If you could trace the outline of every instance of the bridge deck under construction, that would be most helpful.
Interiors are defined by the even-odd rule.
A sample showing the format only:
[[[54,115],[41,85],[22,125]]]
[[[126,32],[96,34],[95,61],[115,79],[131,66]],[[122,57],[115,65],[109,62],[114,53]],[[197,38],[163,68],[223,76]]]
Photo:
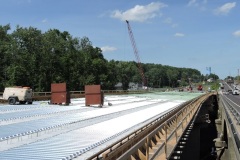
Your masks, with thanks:
[[[86,159],[97,153],[101,149],[105,148],[123,137],[147,124],[152,120],[168,112],[181,104],[202,94],[203,93],[194,93],[168,92],[164,93],[156,93],[137,95],[105,96],[105,104],[101,109],[97,106],[85,106],[85,98],[72,99],[70,106],[52,105],[48,104],[48,101],[36,101],[31,105],[14,105],[0,104],[0,126],[1,130],[0,135],[0,155],[1,159],[6,160],[10,159],[14,160],[27,159],[37,160],[68,159]],[[112,106],[108,106],[107,103],[112,103]]]

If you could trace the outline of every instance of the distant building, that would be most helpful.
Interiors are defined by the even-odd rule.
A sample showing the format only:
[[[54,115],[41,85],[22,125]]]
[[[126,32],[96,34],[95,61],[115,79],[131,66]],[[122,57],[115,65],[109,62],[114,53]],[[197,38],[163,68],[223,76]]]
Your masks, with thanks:
[[[142,88],[142,84],[134,83],[135,82],[130,82],[128,86],[129,86],[129,90],[139,90],[137,89]],[[119,82],[115,85],[115,89],[118,90],[123,90],[123,86],[121,82]]]
[[[206,81],[209,82],[213,82],[213,78],[210,78]]]
[[[227,83],[233,83],[234,82],[233,79],[229,78],[228,80],[227,78]]]
[[[139,90],[137,89],[142,88],[142,84],[141,84],[130,82],[129,85],[129,89],[134,90]]]
[[[123,90],[123,87],[121,82],[119,82],[114,86],[116,90]]]

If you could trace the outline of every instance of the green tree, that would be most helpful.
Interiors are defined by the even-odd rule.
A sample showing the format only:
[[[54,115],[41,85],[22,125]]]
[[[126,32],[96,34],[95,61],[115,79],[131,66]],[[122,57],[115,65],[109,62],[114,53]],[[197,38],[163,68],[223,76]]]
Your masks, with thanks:
[[[36,28],[31,27],[27,28],[24,28],[17,26],[16,30],[11,34],[12,39],[13,39],[11,47],[11,53],[9,53],[9,55],[11,63],[12,64],[8,65],[7,71],[9,80],[8,81],[9,85],[29,86],[33,87],[36,82],[35,81],[35,75],[36,69],[40,67],[40,65],[35,65],[40,61],[37,61],[37,57],[41,52],[41,48],[42,44],[41,37],[42,36],[41,31],[36,29]]]
[[[0,90],[3,90],[5,85],[7,85],[8,81],[7,68],[10,63],[9,54],[10,56],[11,50],[11,45],[12,41],[11,37],[8,33],[8,30],[9,32],[11,28],[9,24],[6,24],[8,25],[2,26],[0,24],[0,68]]]
[[[133,61],[127,62],[110,60],[112,61],[107,61],[104,57],[100,48],[93,46],[91,41],[87,37],[79,38],[74,38],[66,31],[61,32],[57,29],[51,29],[44,33],[36,28],[32,27],[25,28],[18,26],[16,28],[11,34],[7,33],[11,30],[10,25],[6,25],[4,26],[0,26],[0,64],[1,68],[0,73],[0,89],[3,90],[5,86],[15,85],[28,86],[32,87],[36,91],[50,91],[51,83],[66,82],[69,90],[83,90],[85,85],[90,84],[101,84],[104,89],[114,89],[114,87],[118,82],[122,82],[124,90],[128,89],[130,82],[138,83],[142,83],[141,73],[138,68],[138,63]],[[149,87],[162,87],[167,86],[176,87],[179,85],[183,85],[188,83],[188,79],[191,78],[194,82],[202,81],[205,77],[198,70],[189,68],[180,68],[158,64],[149,63],[145,64],[141,63],[143,71]],[[218,75],[208,75],[214,79],[218,79]]]

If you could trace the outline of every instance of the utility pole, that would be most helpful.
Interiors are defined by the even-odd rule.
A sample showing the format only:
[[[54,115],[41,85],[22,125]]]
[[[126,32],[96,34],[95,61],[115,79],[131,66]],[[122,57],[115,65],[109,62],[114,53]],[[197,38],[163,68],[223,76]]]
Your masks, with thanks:
[[[211,75],[211,67],[206,67],[207,72],[208,70],[209,75]]]
[[[240,79],[239,75],[240,77],[239,72],[239,68],[238,71],[238,76],[237,80],[238,78],[238,83],[240,83]]]

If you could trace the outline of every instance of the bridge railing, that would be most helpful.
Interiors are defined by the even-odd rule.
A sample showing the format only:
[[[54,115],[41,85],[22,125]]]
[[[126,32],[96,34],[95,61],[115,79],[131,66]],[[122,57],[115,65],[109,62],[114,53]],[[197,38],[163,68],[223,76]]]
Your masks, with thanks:
[[[240,112],[235,108],[237,107],[233,107],[237,105],[233,103],[235,102],[232,102],[229,98],[225,97],[225,100],[223,101],[225,108],[226,106],[234,117],[237,122],[237,123],[235,124],[240,125]]]
[[[103,90],[104,94],[132,94],[145,93],[150,91],[148,90]],[[33,96],[47,96],[51,95],[51,92],[33,92]],[[85,91],[69,91],[71,96],[71,94],[85,94]],[[1,96],[1,91],[0,94]]]
[[[240,112],[235,108],[239,106],[225,96],[220,96],[221,101],[224,107],[224,110],[226,114],[226,118],[228,127],[233,138],[235,143],[234,144],[235,153],[237,153],[237,156],[240,157],[240,124]]]
[[[153,90],[107,90],[103,90],[104,94],[107,95],[114,95],[131,94],[139,94],[143,93],[152,92]],[[45,100],[50,100],[51,98],[51,92],[33,92],[33,99],[34,101]],[[80,98],[85,96],[85,91],[69,91],[71,99],[72,98]],[[4,96],[3,95],[3,92],[0,92],[0,97]],[[154,90],[155,91],[156,91],[158,90]]]
[[[237,122],[237,123],[235,124],[240,125],[240,112],[235,109],[232,105],[228,105],[228,107],[231,112],[231,113],[235,118]]]

